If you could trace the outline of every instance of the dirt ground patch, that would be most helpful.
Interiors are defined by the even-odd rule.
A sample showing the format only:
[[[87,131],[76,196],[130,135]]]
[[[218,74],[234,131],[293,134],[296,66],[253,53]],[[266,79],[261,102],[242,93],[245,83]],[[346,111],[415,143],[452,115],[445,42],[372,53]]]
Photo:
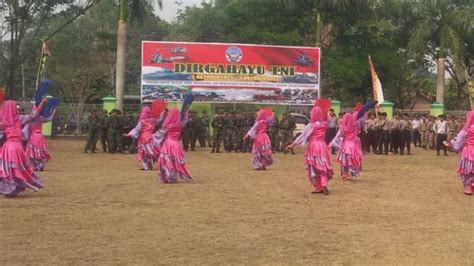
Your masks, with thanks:
[[[41,176],[47,188],[37,193],[27,192],[14,199],[0,198],[0,247],[3,264],[118,264],[312,264],[316,263],[357,264],[363,263],[418,264],[473,264],[472,249],[474,245],[474,197],[465,196],[455,173],[457,155],[436,157],[434,152],[416,149],[413,156],[367,156],[361,178],[350,182],[342,182],[338,174],[330,183],[330,196],[313,195],[306,177],[301,150],[295,155],[275,155],[275,165],[265,172],[251,170],[250,154],[211,154],[207,149],[186,154],[189,167],[195,179],[192,183],[167,185],[158,184],[156,171],[148,172],[140,171],[134,155],[82,154],[83,142],[67,140],[54,140],[49,143],[53,159]]]

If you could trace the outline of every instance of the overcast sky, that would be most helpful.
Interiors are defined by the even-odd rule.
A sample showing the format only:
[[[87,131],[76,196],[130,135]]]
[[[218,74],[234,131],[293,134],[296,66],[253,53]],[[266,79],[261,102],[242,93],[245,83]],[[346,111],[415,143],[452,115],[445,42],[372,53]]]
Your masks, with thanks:
[[[211,0],[163,0],[163,9],[156,12],[159,17],[169,22],[174,21],[179,10],[184,10],[186,6],[200,6],[202,2],[208,2]]]

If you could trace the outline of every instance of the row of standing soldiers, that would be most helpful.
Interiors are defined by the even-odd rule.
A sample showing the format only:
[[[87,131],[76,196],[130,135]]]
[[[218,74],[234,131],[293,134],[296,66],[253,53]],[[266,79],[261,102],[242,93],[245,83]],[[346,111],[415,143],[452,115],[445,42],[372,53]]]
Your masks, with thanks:
[[[401,114],[397,113],[389,120],[386,113],[378,113],[377,117],[373,112],[364,123],[360,136],[364,152],[372,152],[376,154],[387,154],[390,152],[402,155],[411,153],[411,142],[416,147],[427,149],[436,149],[439,155],[440,149],[443,149],[446,156],[446,147],[441,143],[445,140],[450,141],[461,130],[463,122],[452,116],[446,122],[446,118],[443,114],[436,118],[436,117],[425,115],[421,117],[418,115],[411,117],[407,114]]]
[[[109,114],[105,109],[102,114],[98,114],[97,111],[92,111],[88,121],[88,136],[86,145],[84,150],[87,154],[88,151],[95,153],[97,148],[96,147],[98,141],[100,141],[103,152],[116,153],[116,152],[121,153],[136,153],[136,141],[133,139],[124,135],[134,128],[138,122],[138,118],[136,114],[122,112],[118,109],[114,109]]]
[[[250,152],[252,148],[252,139],[243,140],[244,135],[251,129],[255,122],[255,112],[234,112],[218,113],[211,121],[205,110],[200,117],[195,111],[189,111],[188,120],[182,132],[182,138],[183,148],[187,151],[195,151],[196,144],[203,148],[208,146],[212,148],[212,153],[219,153],[222,145],[227,152]],[[130,113],[123,113],[115,108],[109,113],[106,111],[99,115],[96,111],[91,112],[88,125],[88,137],[84,152],[90,151],[96,153],[96,144],[100,140],[102,146],[103,152],[116,153],[114,152],[122,153],[126,152],[131,153],[136,153],[136,140],[124,135],[134,128],[138,121],[137,115]],[[288,114],[284,113],[281,120],[275,117],[269,121],[268,132],[267,132],[272,143],[272,150],[276,152],[290,153],[295,154],[293,150],[286,150],[286,148],[293,140],[296,124],[294,118]],[[213,130],[212,138],[209,130],[211,126]]]
[[[227,112],[223,113],[218,113],[211,122],[213,130],[212,152],[220,153],[221,144],[223,144],[224,150],[228,152],[251,152],[252,148],[252,140],[249,138],[243,140],[243,138],[247,132],[251,129],[255,122],[255,112]],[[286,148],[293,140],[293,136],[296,125],[294,118],[287,113],[283,113],[281,121],[275,115],[269,121],[267,133],[272,144],[272,148],[273,152],[281,152],[286,153],[290,152],[294,154],[293,150],[288,151]]]

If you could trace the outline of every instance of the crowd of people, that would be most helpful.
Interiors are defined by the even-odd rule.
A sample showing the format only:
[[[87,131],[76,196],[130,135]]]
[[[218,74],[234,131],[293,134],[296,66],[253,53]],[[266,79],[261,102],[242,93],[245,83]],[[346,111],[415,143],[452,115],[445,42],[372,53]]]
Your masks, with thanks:
[[[363,154],[372,153],[378,155],[398,154],[402,155],[411,155],[411,144],[419,148],[436,150],[438,156],[442,150],[445,156],[449,147],[454,150],[463,149],[458,171],[465,186],[465,193],[471,196],[474,185],[473,170],[474,158],[470,153],[474,124],[474,112],[468,112],[468,121],[451,116],[441,115],[437,117],[426,115],[415,115],[411,117],[406,114],[395,113],[391,119],[387,119],[387,114],[383,112],[369,112],[377,103],[370,102],[363,106],[359,104],[353,111],[337,115],[329,107],[330,100],[323,99],[315,104],[310,113],[309,124],[295,137],[296,120],[288,113],[283,113],[280,120],[270,108],[263,108],[256,112],[219,112],[211,120],[205,111],[200,115],[183,107],[181,111],[175,108],[167,109],[164,101],[158,112],[156,106],[144,106],[138,116],[115,109],[110,112],[103,111],[100,115],[94,110],[89,117],[89,131],[85,151],[95,153],[97,143],[100,139],[103,152],[116,153],[136,153],[142,170],[152,170],[155,163],[162,183],[173,183],[180,179],[187,181],[193,179],[185,164],[184,151],[196,151],[196,142],[202,148],[211,148],[211,153],[220,153],[221,144],[226,152],[251,152],[252,164],[256,170],[264,170],[273,163],[272,154],[276,152],[290,153],[294,154],[293,148],[298,145],[307,146],[304,157],[308,176],[314,189],[313,193],[328,194],[327,184],[333,175],[330,153],[338,154],[337,161],[341,166],[341,175],[344,181],[361,174]],[[41,133],[42,124],[52,119],[54,112],[43,112],[47,100],[43,100],[35,105],[29,115],[21,115],[15,102],[9,100],[3,104],[1,112],[0,134],[1,146],[0,193],[12,198],[27,188],[38,190],[43,186],[35,171],[42,171],[50,158],[44,138]],[[321,104],[326,100],[327,104]]]
[[[196,147],[204,148],[209,147],[212,153],[220,153],[222,149],[227,152],[252,152],[252,139],[242,140],[245,135],[255,123],[256,116],[254,112],[242,112],[236,111],[220,112],[211,119],[205,110],[200,114],[194,111],[189,111],[187,123],[183,128],[181,141],[185,151],[196,151]],[[95,153],[97,149],[97,144],[99,141],[103,152],[116,153],[124,153],[133,154],[137,152],[137,141],[133,138],[127,135],[139,122],[139,116],[132,113],[127,113],[114,109],[110,113],[104,110],[101,114],[96,111],[92,111],[88,120],[88,136],[84,151]],[[287,113],[283,113],[281,120],[274,115],[269,123],[268,132],[272,145],[272,152],[294,153],[294,151],[286,149],[287,145],[293,140],[296,126],[295,119]],[[155,131],[159,129],[160,124],[155,126]]]

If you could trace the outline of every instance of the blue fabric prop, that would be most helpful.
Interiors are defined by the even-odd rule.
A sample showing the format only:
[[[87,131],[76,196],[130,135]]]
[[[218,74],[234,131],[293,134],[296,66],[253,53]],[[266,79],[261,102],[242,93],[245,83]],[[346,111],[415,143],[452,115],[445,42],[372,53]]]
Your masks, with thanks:
[[[377,101],[370,101],[364,105],[362,109],[358,112],[357,116],[357,120],[363,117],[367,111],[368,112],[371,109],[375,107],[377,103]]]
[[[191,93],[190,93],[186,95],[182,105],[181,112],[181,119],[184,119],[186,113],[194,100],[194,95]]]
[[[49,89],[53,84],[53,81],[49,80],[43,80],[39,85],[35,93],[34,98],[35,102],[35,106],[38,107],[41,101],[47,93]]]
[[[55,108],[59,105],[60,101],[59,98],[55,98],[57,97],[49,99],[48,100],[42,110],[41,115],[42,117],[46,118],[50,116]]]

